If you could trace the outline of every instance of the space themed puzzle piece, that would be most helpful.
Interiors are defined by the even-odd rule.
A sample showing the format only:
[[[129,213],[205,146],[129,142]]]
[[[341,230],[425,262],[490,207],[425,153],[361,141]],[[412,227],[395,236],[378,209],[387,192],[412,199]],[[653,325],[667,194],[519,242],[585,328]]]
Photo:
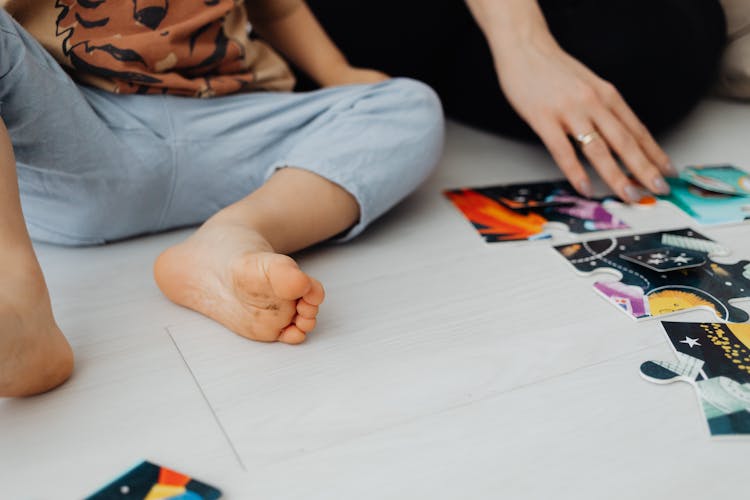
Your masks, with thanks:
[[[143,461],[93,494],[87,497],[86,500],[109,500],[113,499],[128,500],[146,500],[169,499],[192,500],[215,500],[221,497],[221,491],[214,487],[181,473],[148,461]]]
[[[667,178],[670,188],[670,193],[658,197],[675,205],[702,225],[740,223],[750,218],[750,175],[742,169],[731,165],[688,166],[680,174],[679,178]]]
[[[465,188],[445,191],[444,194],[463,214],[488,243],[510,241],[548,239],[552,237],[550,229],[566,230],[573,233],[580,233],[629,228],[626,224],[609,212],[603,205],[611,199],[590,199],[579,196],[568,182],[560,180],[535,183],[512,184],[475,188]]]
[[[702,307],[713,312],[718,319],[726,321],[747,322],[750,318],[745,311],[732,305],[730,301],[750,298],[750,261],[740,261],[734,264],[720,264],[710,258],[729,254],[728,250],[712,240],[691,229],[678,229],[669,231],[623,236],[556,246],[556,250],[582,275],[604,272],[618,276],[620,281],[598,281],[594,283],[595,290],[611,303],[637,321]]]
[[[750,324],[661,322],[677,358],[677,362],[651,361],[644,362],[640,368],[641,375],[647,380],[659,384],[667,384],[678,381],[689,382],[695,389],[712,436],[741,435],[750,435]]]

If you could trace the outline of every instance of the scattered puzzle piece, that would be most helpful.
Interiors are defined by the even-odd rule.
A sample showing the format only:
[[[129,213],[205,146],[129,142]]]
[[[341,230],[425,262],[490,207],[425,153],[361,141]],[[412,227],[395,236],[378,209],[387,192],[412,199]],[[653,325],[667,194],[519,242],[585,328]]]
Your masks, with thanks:
[[[709,191],[726,194],[750,196],[750,176],[743,170],[731,165],[701,165],[701,166],[689,166],[680,173],[680,178],[688,183]]]
[[[679,179],[667,179],[670,185],[671,190],[670,194],[659,197],[670,202],[688,214],[699,223],[704,225],[734,223],[739,223],[750,217],[750,177],[745,171],[730,165],[688,167],[682,171]]]
[[[670,194],[659,198],[670,202],[692,217],[700,224],[705,225],[739,223],[750,217],[750,197],[724,194],[706,190],[686,183],[678,179],[668,179],[671,190]]]
[[[750,324],[693,323],[661,322],[677,357],[677,362],[647,361],[640,366],[641,376],[654,383],[665,384],[681,380],[690,383],[695,387],[705,417],[712,435],[750,434]]]
[[[87,500],[148,500],[169,499],[192,500],[214,500],[220,498],[221,493],[218,489],[173,470],[152,463],[147,461],[143,461],[135,467],[113,481],[86,499]]]
[[[689,228],[670,231],[617,237],[558,246],[556,250],[584,275],[603,271],[621,276],[618,282],[595,282],[595,290],[634,319],[646,319],[695,308],[703,308],[712,311],[718,319],[737,322],[746,322],[750,318],[746,312],[730,304],[731,299],[750,298],[750,261],[742,261],[729,265],[716,263],[709,257],[728,254],[727,249]],[[661,265],[669,268],[657,270],[655,265],[635,261],[635,256],[643,254],[655,254],[664,255],[667,251],[672,258]],[[674,257],[681,260],[696,256],[702,259],[701,265],[675,267]]]
[[[583,233],[603,230],[628,228],[628,226],[614,216],[602,206],[604,199],[588,199],[578,196],[567,181],[553,181],[540,183],[505,185],[481,188],[449,190],[444,193],[474,226],[487,242],[530,240],[550,238],[549,227],[556,225],[575,233]]]

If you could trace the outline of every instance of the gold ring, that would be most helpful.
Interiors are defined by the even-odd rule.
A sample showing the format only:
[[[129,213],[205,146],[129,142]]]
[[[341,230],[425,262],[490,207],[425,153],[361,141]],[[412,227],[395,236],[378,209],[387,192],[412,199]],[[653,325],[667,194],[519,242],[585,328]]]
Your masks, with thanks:
[[[600,137],[599,133],[595,130],[585,134],[579,134],[575,136],[575,140],[577,141],[580,146],[585,146],[587,145],[596,139]]]

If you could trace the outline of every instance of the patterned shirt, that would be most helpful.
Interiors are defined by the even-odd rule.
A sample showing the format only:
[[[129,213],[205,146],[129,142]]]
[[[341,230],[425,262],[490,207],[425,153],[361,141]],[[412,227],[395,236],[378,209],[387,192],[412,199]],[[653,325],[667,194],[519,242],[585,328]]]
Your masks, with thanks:
[[[300,3],[296,0],[143,0],[11,0],[5,7],[12,16],[52,54],[54,58],[80,82],[116,93],[172,94],[205,97],[257,90],[290,90],[294,84],[293,76],[284,61],[264,42],[248,38],[248,12],[267,18],[289,12]]]

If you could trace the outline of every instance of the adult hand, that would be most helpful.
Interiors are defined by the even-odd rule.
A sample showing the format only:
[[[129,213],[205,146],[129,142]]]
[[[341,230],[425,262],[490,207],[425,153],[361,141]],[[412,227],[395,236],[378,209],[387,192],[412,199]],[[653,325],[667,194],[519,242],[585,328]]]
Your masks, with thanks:
[[[564,174],[580,193],[586,196],[592,196],[591,183],[569,138],[577,138],[579,148],[610,188],[625,202],[638,202],[642,197],[641,190],[634,186],[622,169],[620,163],[646,188],[658,194],[668,194],[669,188],[663,176],[677,174],[667,154],[662,150],[613,85],[602,79],[559,47],[549,31],[536,3],[527,0],[498,2],[475,1],[469,3],[488,40],[492,50],[501,87],[512,106],[539,136]]]

